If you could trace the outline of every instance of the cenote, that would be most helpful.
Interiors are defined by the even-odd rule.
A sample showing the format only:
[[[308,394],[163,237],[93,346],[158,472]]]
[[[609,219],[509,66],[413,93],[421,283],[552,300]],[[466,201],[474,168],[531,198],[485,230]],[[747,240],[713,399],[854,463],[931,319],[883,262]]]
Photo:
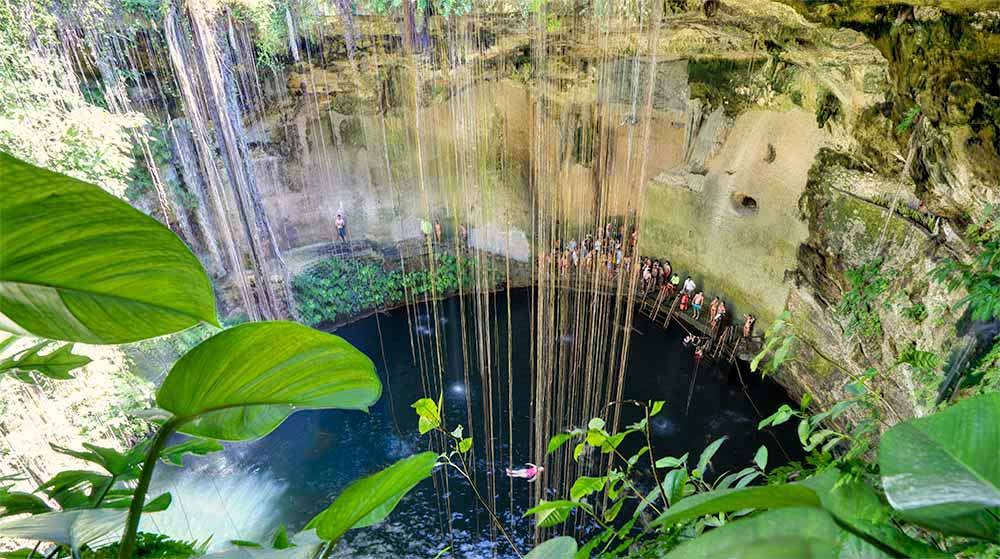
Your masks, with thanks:
[[[297,412],[268,437],[254,442],[227,444],[224,453],[189,458],[185,468],[159,468],[152,492],[172,491],[175,506],[163,513],[149,516],[144,526],[180,539],[212,539],[213,545],[222,548],[231,540],[262,541],[281,524],[298,531],[337,496],[349,482],[378,471],[393,462],[429,447],[429,437],[419,435],[412,402],[426,395],[418,361],[432,350],[434,338],[439,335],[443,357],[442,382],[446,425],[468,424],[466,401],[471,402],[475,461],[474,476],[482,491],[491,475],[496,482],[495,511],[523,550],[533,546],[534,522],[524,517],[533,487],[521,478],[511,482],[503,475],[509,459],[517,466],[530,461],[545,466],[547,459],[531,455],[531,290],[521,289],[511,292],[512,363],[507,363],[507,306],[504,291],[490,295],[494,372],[512,370],[513,436],[509,438],[505,371],[494,385],[495,463],[491,468],[485,457],[483,385],[478,370],[470,371],[467,385],[462,365],[467,358],[475,369],[476,355],[463,356],[459,298],[451,297],[437,303],[438,321],[432,320],[433,305],[424,303],[369,317],[335,330],[372,359],[384,384],[383,396],[368,414],[337,410]],[[684,329],[674,322],[668,330],[638,314],[634,319],[623,400],[665,400],[666,406],[650,423],[654,457],[689,455],[692,469],[701,450],[721,436],[727,437],[705,477],[710,480],[744,467],[762,444],[769,448],[771,468],[802,456],[793,425],[759,431],[756,424],[788,399],[779,387],[750,373],[742,362],[742,382],[736,366],[706,360],[697,365],[691,348],[683,345]],[[447,546],[455,557],[514,557],[509,545],[490,526],[490,519],[461,477],[451,471],[446,487],[440,471],[409,493],[385,521],[367,529],[348,532],[332,554],[336,557],[432,557]],[[473,296],[466,296],[466,345],[474,353]],[[643,418],[640,408],[625,405],[619,422],[622,427]],[[647,464],[641,461],[636,477],[649,488],[654,487]],[[641,440],[627,440],[620,449],[627,456],[639,448]],[[559,342],[569,346],[574,340],[563,335]],[[556,531],[572,534],[572,523]],[[566,424],[558,430],[584,426]]]

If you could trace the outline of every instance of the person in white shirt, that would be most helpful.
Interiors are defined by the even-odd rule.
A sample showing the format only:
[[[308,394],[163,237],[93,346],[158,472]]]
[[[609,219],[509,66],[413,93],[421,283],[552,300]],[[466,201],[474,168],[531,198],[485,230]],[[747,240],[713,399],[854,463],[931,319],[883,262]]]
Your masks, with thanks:
[[[683,290],[689,294],[689,295],[693,293],[696,288],[695,282],[689,277],[687,277],[683,285]]]

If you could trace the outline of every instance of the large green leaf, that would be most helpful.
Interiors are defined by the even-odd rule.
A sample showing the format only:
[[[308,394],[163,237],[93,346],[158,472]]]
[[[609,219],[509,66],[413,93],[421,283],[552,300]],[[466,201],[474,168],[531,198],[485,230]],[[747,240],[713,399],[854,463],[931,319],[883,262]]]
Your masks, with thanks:
[[[131,342],[182,330],[203,321],[218,324],[210,280],[192,252],[167,228],[96,186],[33,166],[0,151],[0,317],[0,330],[51,339],[101,344]]]
[[[45,354],[39,354],[50,343],[46,341],[37,344],[31,348],[0,361],[0,373],[11,372],[18,374],[22,374],[34,372],[56,380],[63,380],[73,378],[69,373],[73,370],[84,366],[92,361],[89,357],[72,354],[72,346],[68,344],[60,346],[55,350]],[[24,377],[19,377],[24,381]]]
[[[181,425],[178,430],[186,434],[222,440],[246,440],[262,437],[278,426],[288,415],[297,410],[334,408],[365,410],[376,402],[381,392],[381,386],[370,359],[341,338],[290,322],[264,322],[244,324],[221,332],[206,340],[187,353],[174,365],[157,394],[157,406],[172,413]]]
[[[975,537],[1000,542],[1000,461],[997,450],[1000,446],[1000,394],[990,394],[966,400],[936,414],[897,425],[883,435],[880,448],[880,463],[883,486],[890,504],[907,520],[951,534]]]
[[[727,524],[686,542],[667,555],[667,559],[880,559],[890,557],[863,540],[841,529],[828,513],[818,508],[785,508],[765,512]]]
[[[21,492],[10,492],[6,490],[0,490],[0,517],[17,515],[26,513],[31,514],[38,514],[51,511],[50,508],[42,499],[35,495]]]
[[[820,500],[814,491],[801,485],[790,484],[782,485],[755,487],[711,491],[690,496],[681,500],[675,504],[654,521],[654,524],[671,525],[704,515],[735,511],[743,509],[763,509],[806,506],[820,507]]]
[[[323,540],[336,541],[350,529],[369,526],[382,520],[390,514],[405,494],[420,482],[430,476],[437,459],[437,453],[425,452],[404,459],[375,474],[353,482],[343,490],[331,506],[312,519],[305,528],[315,528],[318,536]]]
[[[572,559],[575,555],[577,551],[577,543],[572,537],[564,536],[550,539],[537,546],[528,553],[524,559]]]
[[[824,472],[802,481],[801,485],[808,487],[818,495],[823,507],[844,526],[872,541],[880,542],[885,548],[893,550],[905,557],[913,559],[941,558],[950,556],[930,546],[905,534],[891,522],[891,515],[888,507],[871,486],[864,482],[841,472],[835,468],[830,468]]]
[[[126,511],[104,509],[88,509],[63,512],[51,512],[0,522],[0,536],[52,542],[76,549],[116,531],[120,531],[124,525],[126,517]]]

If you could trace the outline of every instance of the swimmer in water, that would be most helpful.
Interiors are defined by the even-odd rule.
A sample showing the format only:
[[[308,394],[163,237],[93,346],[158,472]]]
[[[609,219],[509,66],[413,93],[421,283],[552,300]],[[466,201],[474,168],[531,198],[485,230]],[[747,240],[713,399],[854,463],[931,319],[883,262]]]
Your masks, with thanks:
[[[505,469],[506,475],[512,478],[521,478],[525,479],[530,483],[535,481],[540,473],[544,471],[544,467],[535,465],[531,463],[527,463],[528,468],[513,469],[507,468]]]

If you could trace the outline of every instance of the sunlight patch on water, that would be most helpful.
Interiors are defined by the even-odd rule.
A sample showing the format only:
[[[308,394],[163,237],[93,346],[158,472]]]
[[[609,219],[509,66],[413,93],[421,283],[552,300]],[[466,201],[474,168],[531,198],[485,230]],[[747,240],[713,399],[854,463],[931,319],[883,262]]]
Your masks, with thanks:
[[[211,537],[210,550],[229,548],[231,540],[265,541],[280,524],[282,513],[279,503],[287,488],[287,484],[276,479],[265,470],[247,471],[235,464],[220,463],[205,467],[188,467],[172,470],[162,466],[164,475],[158,475],[149,494],[156,495],[168,490],[174,498],[169,509],[152,517],[143,517],[140,529],[164,534],[177,539],[203,541]]]

